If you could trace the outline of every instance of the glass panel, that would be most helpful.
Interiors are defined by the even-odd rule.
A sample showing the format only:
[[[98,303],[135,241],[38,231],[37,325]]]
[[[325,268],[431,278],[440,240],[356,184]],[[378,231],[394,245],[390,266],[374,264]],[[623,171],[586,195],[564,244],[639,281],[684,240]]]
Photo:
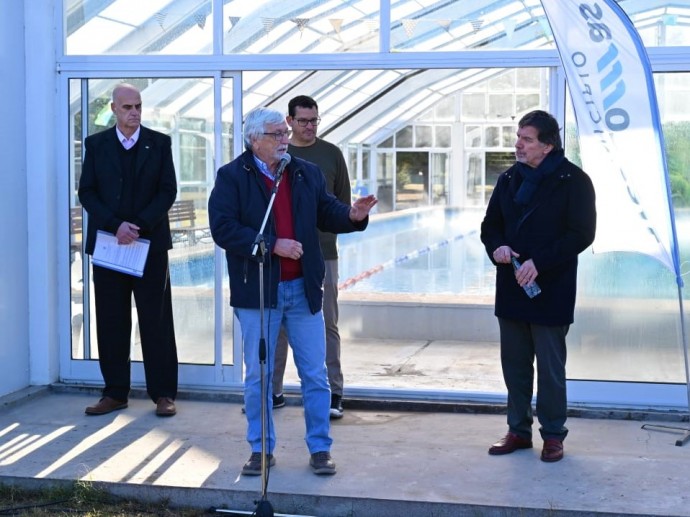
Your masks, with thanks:
[[[370,161],[371,151],[363,146],[356,146],[349,145],[347,154],[345,155],[348,162],[348,169],[352,190],[352,197],[353,201],[359,197],[367,195],[371,192],[370,169],[371,165]],[[358,155],[361,150],[361,163],[358,162]]]
[[[212,50],[213,23],[212,18],[212,0],[195,0],[191,9],[189,0],[114,0],[107,2],[95,2],[87,0],[64,1],[65,55],[162,55],[197,55],[210,54]]]
[[[402,129],[396,133],[396,146],[409,148],[413,147],[413,130],[412,126],[407,126]]]
[[[489,126],[485,128],[485,147],[495,147],[499,146],[500,140],[500,131],[499,127],[493,126]]]
[[[519,91],[540,91],[540,88],[542,79],[541,75],[546,71],[542,70],[536,70],[533,68],[518,68],[516,71],[516,89]]]
[[[513,164],[516,121],[508,116],[491,117],[485,109],[490,95],[501,95],[514,107],[516,95],[535,95],[538,100],[548,88],[548,74],[542,68],[519,74],[514,70],[368,70],[364,77],[355,71],[315,70],[286,75],[281,72],[256,72],[250,86],[245,82],[244,110],[251,109],[258,100],[286,113],[289,100],[296,95],[312,95],[319,105],[319,136],[345,149],[355,197],[366,189],[380,199],[366,231],[338,236],[342,310],[339,331],[349,348],[359,339],[428,339],[429,332],[422,329],[428,319],[429,301],[437,296],[470,318],[487,316],[486,327],[482,322],[483,341],[495,342],[496,323],[492,313],[493,269],[479,242],[477,228],[497,175]],[[362,385],[395,386],[397,378],[378,375],[376,357],[365,365],[358,365],[355,371],[345,373],[349,386]],[[380,311],[395,314],[396,326],[384,325],[371,318]],[[284,378],[292,390],[298,386],[297,373],[290,369]],[[445,333],[448,339],[457,339],[457,332],[449,327],[432,331]],[[445,380],[433,379],[425,386],[446,388]],[[407,315],[403,306],[412,301],[419,310]],[[409,321],[411,328],[400,337],[394,333]],[[431,153],[410,147],[433,143]],[[374,153],[369,166],[366,157],[370,147]],[[462,352],[447,350],[444,359]],[[359,183],[369,171],[368,183]],[[436,141],[428,141],[428,128]],[[507,155],[505,163],[494,158]],[[526,80],[518,86],[517,75]],[[498,376],[498,390],[504,389]],[[458,380],[459,390],[467,386]],[[276,84],[285,85],[276,92]],[[402,80],[413,75],[414,81]]]
[[[517,126],[502,126],[502,147],[513,147],[516,141]]]
[[[445,51],[555,48],[550,27],[539,2],[475,0],[471,2],[459,0],[432,0],[424,2],[400,2],[393,5],[391,11],[390,37],[392,49],[396,51]],[[628,14],[642,38],[646,46],[687,46],[690,42],[690,6],[685,2],[641,2],[629,0],[620,0],[619,4]]]
[[[432,197],[431,202],[432,205],[446,205],[449,201],[448,197],[450,190],[450,171],[449,169],[450,155],[446,153],[431,153],[431,193]]]
[[[434,111],[435,120],[440,121],[455,121],[455,106],[456,100],[455,96],[446,96],[440,101],[436,105]]]
[[[484,174],[484,153],[471,152],[467,154],[467,164],[466,168],[467,172],[466,183],[466,203],[470,206],[483,206]]]
[[[462,97],[462,116],[470,119],[475,118],[484,118],[486,111],[485,107],[486,95],[479,93],[474,93],[472,94],[464,94]]]
[[[429,153],[425,152],[398,152],[396,156],[396,210],[425,206],[429,204]]]
[[[690,30],[688,24],[690,17],[690,5],[686,2],[659,2],[652,5],[644,3],[638,3],[629,0],[620,2],[622,7],[628,13],[641,37],[645,46],[650,47],[661,47],[686,46],[690,44]]]
[[[513,105],[514,94],[490,94],[488,98],[489,102],[489,117],[501,119],[501,118],[505,119],[515,115],[515,109]]]
[[[619,252],[595,253],[585,252],[581,256],[578,280],[578,302],[573,329],[569,337],[568,376],[573,379],[671,383],[685,383],[682,337],[680,331],[680,311],[677,288],[674,275],[654,258],[643,254]],[[686,97],[690,87],[690,73],[657,73],[655,79],[667,159],[682,271],[686,270],[690,254],[690,173],[687,166],[690,155],[688,140],[690,136],[690,113],[676,102],[679,97]],[[570,102],[568,98],[566,117],[566,154],[573,161],[579,164],[579,148],[576,144],[577,127]],[[685,289],[683,295],[685,306],[689,298]]]
[[[181,363],[214,364],[214,352],[213,253],[214,247],[209,230],[206,203],[214,175],[213,164],[213,97],[209,93],[209,80],[196,78],[158,79],[137,79],[124,80],[136,85],[142,92],[142,125],[169,134],[172,140],[173,158],[178,178],[178,197],[169,213],[173,245],[169,256],[178,357]],[[111,127],[114,122],[109,106],[112,89],[121,81],[113,79],[93,79],[88,81],[89,97],[89,135]],[[132,360],[141,360],[140,339],[135,318],[132,336]],[[91,358],[96,356],[95,326],[91,324],[91,344]],[[79,104],[75,98],[69,105],[76,125]],[[95,321],[95,312],[91,311],[91,322]]]
[[[494,84],[512,100],[518,91],[507,90],[515,71],[449,70],[368,70],[366,74],[342,70],[252,72],[244,83],[243,111],[264,103],[286,112],[288,99],[299,94],[313,95],[319,104],[321,120],[318,135],[346,150],[355,197],[368,190],[380,198],[367,231],[338,236],[342,252],[341,284],[353,287],[342,290],[346,308],[341,325],[342,336],[373,338],[375,326],[365,322],[378,307],[359,303],[371,295],[385,307],[398,313],[400,296],[413,300],[442,293],[459,306],[466,296],[486,297],[492,290],[490,269],[475,235],[479,215],[495,178],[488,162],[492,152],[513,152],[513,146],[502,148],[506,127],[514,135],[514,124],[489,117],[484,109]],[[193,203],[197,221],[208,225],[205,203],[216,170],[214,146],[220,140],[222,163],[229,162],[237,145],[233,138],[233,82],[231,78],[221,80],[221,137],[214,136],[213,83],[210,79],[136,79],[143,92],[145,123],[164,131],[173,138],[181,201]],[[183,225],[173,253],[184,256],[174,274],[188,277],[188,284],[173,284],[178,330],[182,347],[196,347],[184,350],[186,361],[208,364],[213,358],[213,315],[212,296],[216,267],[222,267],[223,364],[233,364],[232,319],[224,260],[213,262],[213,247],[203,232],[188,232]],[[112,124],[108,107],[113,80],[90,80],[93,120],[90,133]],[[536,94],[549,88],[540,82],[533,90],[522,85],[520,95]],[[435,145],[433,152],[411,152],[411,145]],[[410,75],[415,77],[413,91],[403,78]],[[298,377],[286,375],[286,382],[295,387]],[[541,70],[532,70],[532,77],[548,78]],[[421,333],[422,320],[415,322],[416,333]],[[490,314],[490,305],[483,300],[480,304]],[[348,306],[347,300],[355,298],[358,303]],[[492,319],[486,332],[495,330]],[[275,84],[288,85],[275,92]],[[469,115],[461,111],[461,106],[469,107]],[[385,141],[388,148],[375,147]],[[176,311],[192,311],[179,316]],[[466,86],[475,93],[466,94]]]
[[[470,148],[480,147],[482,144],[482,135],[481,128],[482,127],[478,126],[469,125],[465,127],[465,147]]]
[[[380,148],[389,148],[393,147],[394,143],[394,135],[391,135],[391,136],[382,141],[379,145]]]
[[[78,186],[81,174],[82,154],[82,141],[81,136],[83,124],[81,105],[82,100],[80,80],[72,79],[69,83],[69,140],[70,144],[69,153],[69,175],[70,187],[69,191],[70,249],[70,285],[71,357],[75,359],[85,359],[84,318],[83,308],[84,304],[84,287],[83,222],[83,212],[78,197]]]
[[[488,81],[488,87],[490,91],[495,92],[499,92],[503,91],[512,92],[515,90],[515,79],[516,73],[512,70],[505,73],[499,75],[493,78]]]
[[[233,122],[234,110],[233,78],[223,78],[221,84],[221,103],[223,107],[221,112],[222,124],[222,164],[228,163],[235,157],[234,140],[234,126]],[[223,312],[222,345],[222,364],[231,365],[240,359],[234,357],[233,344],[234,317],[230,301],[229,279],[227,269],[227,263],[224,253],[220,253],[220,261],[223,273],[222,278],[222,308]]]
[[[372,192],[371,185],[371,175],[370,170],[372,166],[371,159],[372,151],[368,148],[364,148],[362,152],[362,159],[361,168],[354,168],[355,173],[354,176],[357,180],[357,185],[362,189],[357,193],[360,195],[367,195]]]
[[[428,147],[432,146],[432,126],[415,126],[415,147]]]
[[[549,28],[543,16],[543,10],[539,2],[474,0],[470,2],[466,0],[431,0],[423,2],[400,2],[393,4],[391,11],[391,46],[396,51],[459,51],[475,49],[554,48]]]
[[[516,114],[524,114],[528,112],[538,108],[540,104],[540,95],[537,93],[530,94],[516,94]]]
[[[377,183],[376,194],[378,201],[376,208],[378,213],[390,212],[394,209],[393,202],[393,188],[394,180],[393,173],[394,153],[377,153]]]
[[[487,203],[499,176],[515,163],[515,156],[514,152],[486,152],[486,169],[485,192],[484,198]]]
[[[437,147],[451,147],[451,126],[436,126],[435,129],[435,140],[434,145]]]
[[[353,0],[346,2],[338,0],[318,0],[304,3],[233,0],[224,3],[223,12],[224,53],[266,54],[271,53],[288,54],[358,52],[375,52],[379,50],[379,3],[368,0]]]
[[[361,52],[379,52],[380,3],[367,0],[321,0],[299,3],[235,0],[222,1],[223,49],[224,54],[287,54]],[[63,2],[65,49],[66,55],[207,55],[213,52],[213,0],[112,0],[105,2],[72,0]],[[448,51],[555,48],[549,25],[539,2],[475,0],[471,2],[458,0],[430,0],[423,2],[395,2],[391,9],[390,42],[392,51]],[[618,3],[627,11],[646,46],[685,46],[690,44],[690,6],[676,2],[659,2],[652,4],[627,0]]]

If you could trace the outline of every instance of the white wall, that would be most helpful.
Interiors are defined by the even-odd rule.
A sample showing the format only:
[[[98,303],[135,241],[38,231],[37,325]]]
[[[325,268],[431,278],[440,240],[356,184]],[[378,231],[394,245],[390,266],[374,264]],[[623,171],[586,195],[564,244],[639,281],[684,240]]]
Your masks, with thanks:
[[[26,189],[28,232],[28,282],[29,382],[31,386],[51,384],[59,379],[59,326],[58,294],[61,288],[68,293],[67,287],[59,285],[58,266],[63,264],[68,255],[65,247],[59,247],[59,235],[65,235],[67,221],[66,198],[61,206],[58,201],[58,182],[68,182],[58,171],[66,169],[58,167],[57,145],[67,128],[65,121],[58,121],[58,84],[56,70],[56,50],[61,34],[56,29],[62,4],[60,0],[28,1],[24,1],[26,102]],[[58,249],[64,251],[59,260]]]
[[[0,64],[3,78],[0,82],[0,98],[2,102],[2,117],[0,125],[0,140],[2,148],[2,160],[0,166],[0,396],[26,387],[29,383],[28,265],[27,182],[26,143],[27,125],[26,120],[24,7],[22,2],[0,0]]]

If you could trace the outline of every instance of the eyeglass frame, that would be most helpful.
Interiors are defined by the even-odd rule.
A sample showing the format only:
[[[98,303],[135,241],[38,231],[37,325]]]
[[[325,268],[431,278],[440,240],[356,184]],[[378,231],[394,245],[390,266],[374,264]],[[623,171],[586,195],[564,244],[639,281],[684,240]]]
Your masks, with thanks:
[[[319,117],[315,117],[317,118],[307,119],[300,118],[298,119],[294,119],[300,127],[306,127],[311,123],[312,127],[317,127],[320,123],[321,122],[321,118]]]
[[[280,142],[283,137],[287,137],[289,140],[291,137],[293,132],[292,130],[288,130],[284,132],[263,132],[262,134],[267,136],[269,135],[274,137],[275,141]]]

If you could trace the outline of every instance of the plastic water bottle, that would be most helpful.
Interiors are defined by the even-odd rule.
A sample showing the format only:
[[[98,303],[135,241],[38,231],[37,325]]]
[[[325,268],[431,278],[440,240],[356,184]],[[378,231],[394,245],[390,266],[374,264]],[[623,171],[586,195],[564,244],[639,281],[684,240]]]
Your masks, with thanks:
[[[532,282],[522,287],[530,299],[541,293],[541,289],[536,282]],[[511,261],[515,270],[517,271],[521,265],[519,261],[515,257],[511,257]]]

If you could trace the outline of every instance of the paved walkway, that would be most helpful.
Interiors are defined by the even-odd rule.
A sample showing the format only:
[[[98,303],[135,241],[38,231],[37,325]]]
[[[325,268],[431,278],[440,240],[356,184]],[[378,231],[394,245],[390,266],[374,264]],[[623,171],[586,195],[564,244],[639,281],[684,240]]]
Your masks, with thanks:
[[[278,515],[333,517],[442,516],[651,515],[690,516],[690,445],[675,446],[680,434],[673,431],[646,430],[640,426],[654,422],[604,418],[570,418],[565,460],[550,465],[539,461],[540,439],[535,448],[500,457],[488,456],[487,446],[505,432],[505,417],[484,407],[453,406],[451,411],[402,411],[351,400],[343,419],[332,424],[333,454],[339,472],[331,478],[312,475],[303,439],[304,427],[300,402],[291,398],[288,406],[276,411],[277,464],[270,472],[267,498]],[[178,401],[178,415],[167,419],[155,417],[153,404],[143,398],[132,398],[128,409],[96,418],[83,415],[84,408],[95,400],[94,392],[47,389],[26,391],[0,401],[0,482],[33,486],[79,480],[108,483],[108,491],[124,496],[152,500],[168,499],[171,506],[193,506],[202,509],[226,507],[225,515],[249,515],[261,495],[260,478],[240,477],[239,472],[250,451],[244,439],[245,423],[237,397],[183,393]],[[684,426],[659,419],[659,424]]]

